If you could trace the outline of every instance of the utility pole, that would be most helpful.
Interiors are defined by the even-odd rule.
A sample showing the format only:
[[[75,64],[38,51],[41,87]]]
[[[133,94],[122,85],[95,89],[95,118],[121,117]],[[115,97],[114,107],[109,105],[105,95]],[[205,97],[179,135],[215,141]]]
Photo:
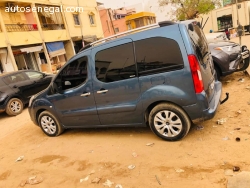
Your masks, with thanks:
[[[115,34],[116,34],[113,23],[110,12],[111,9],[109,7],[108,12],[111,23],[114,33]]]
[[[242,26],[240,25],[239,18],[238,5],[238,0],[236,0],[236,4],[237,18],[237,26],[238,24],[237,30],[239,38],[239,43],[241,47],[241,40],[242,30],[240,34],[239,30],[240,30]]]

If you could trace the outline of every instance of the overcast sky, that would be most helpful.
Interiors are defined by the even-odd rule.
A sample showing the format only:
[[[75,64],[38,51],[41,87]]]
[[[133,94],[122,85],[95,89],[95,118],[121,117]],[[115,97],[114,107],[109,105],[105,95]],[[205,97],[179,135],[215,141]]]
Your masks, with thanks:
[[[145,4],[148,0],[97,0],[97,2],[101,2],[105,4],[103,5],[107,8],[118,8],[128,6],[139,3],[142,3],[144,1]]]

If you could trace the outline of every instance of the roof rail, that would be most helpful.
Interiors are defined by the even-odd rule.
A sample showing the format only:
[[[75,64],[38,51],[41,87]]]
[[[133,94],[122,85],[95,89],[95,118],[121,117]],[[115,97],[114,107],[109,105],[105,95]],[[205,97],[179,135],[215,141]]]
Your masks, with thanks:
[[[159,22],[159,26],[162,27],[176,24],[176,22],[170,21],[161,21],[163,22]]]
[[[159,25],[158,23],[154,24],[149,25],[134,29],[127,31],[114,35],[112,35],[112,36],[101,39],[90,44],[92,46],[99,43],[105,42],[114,38],[116,38],[120,37],[124,35],[130,34],[137,31],[140,31],[152,28],[156,28],[160,26]]]

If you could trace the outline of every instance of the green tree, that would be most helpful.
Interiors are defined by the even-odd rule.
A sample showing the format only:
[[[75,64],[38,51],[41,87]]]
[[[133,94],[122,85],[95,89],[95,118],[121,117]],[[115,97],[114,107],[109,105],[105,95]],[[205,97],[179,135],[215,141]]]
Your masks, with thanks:
[[[197,17],[201,14],[205,14],[216,8],[221,6],[220,0],[158,0],[160,6],[171,5],[173,8],[174,6],[174,13],[177,20],[184,20],[193,19]]]

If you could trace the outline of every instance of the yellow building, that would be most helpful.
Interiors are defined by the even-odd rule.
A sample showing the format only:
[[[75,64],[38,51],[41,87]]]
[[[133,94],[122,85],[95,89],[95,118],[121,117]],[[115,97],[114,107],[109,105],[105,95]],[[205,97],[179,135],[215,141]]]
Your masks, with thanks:
[[[137,28],[148,25],[155,23],[156,23],[156,17],[154,13],[148,12],[141,12],[133,14],[132,14],[125,17],[127,28],[129,30]]]
[[[29,0],[9,1],[1,0],[0,5],[0,71],[8,72],[26,68],[47,72],[54,72],[57,68],[61,66],[79,50],[82,46],[82,39],[85,44],[91,42],[103,37],[102,29],[96,0],[90,0],[86,1],[78,0]]]

